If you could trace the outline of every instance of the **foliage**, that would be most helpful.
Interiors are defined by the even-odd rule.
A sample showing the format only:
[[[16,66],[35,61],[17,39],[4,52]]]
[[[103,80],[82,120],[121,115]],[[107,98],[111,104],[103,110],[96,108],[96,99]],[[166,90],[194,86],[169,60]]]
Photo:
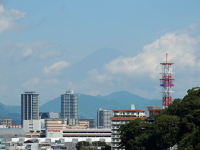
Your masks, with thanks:
[[[139,119],[134,120],[127,124],[120,126],[121,142],[121,146],[125,146],[127,150],[133,150],[131,149],[138,150],[165,150],[177,144],[179,150],[200,150],[200,88],[198,87],[187,90],[187,95],[182,99],[175,99],[173,103],[169,105],[166,109],[162,110],[161,114],[156,116],[154,122],[150,123]]]
[[[96,147],[101,147],[101,150],[111,150],[111,147],[104,142],[100,141],[96,141],[91,143],[84,141],[80,141],[82,142],[78,142],[76,145],[77,150],[95,150],[98,148]]]
[[[107,144],[105,142],[101,141],[96,141],[91,143],[93,144],[91,145],[96,146],[106,146]]]
[[[80,141],[82,142],[78,142],[76,145],[77,150],[90,150],[89,147],[90,143],[85,141]]]

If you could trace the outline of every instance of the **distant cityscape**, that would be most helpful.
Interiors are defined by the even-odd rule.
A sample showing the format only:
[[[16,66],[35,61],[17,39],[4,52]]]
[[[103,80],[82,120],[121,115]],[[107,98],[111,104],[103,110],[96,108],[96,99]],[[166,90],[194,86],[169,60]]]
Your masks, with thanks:
[[[34,91],[27,91],[21,94],[21,124],[13,124],[11,119],[0,119],[0,127],[2,132],[0,132],[1,142],[1,147],[8,149],[68,149],[72,150],[77,148],[78,143],[84,141],[91,143],[96,142],[102,142],[106,144],[99,144],[100,149],[104,148],[106,145],[108,149],[114,150],[125,149],[122,147],[120,147],[120,134],[119,129],[121,125],[129,123],[131,121],[139,118],[148,122],[154,122],[154,116],[160,114],[162,108],[166,108],[172,101],[171,89],[174,85],[173,82],[171,65],[174,63],[168,63],[168,54],[166,54],[166,62],[161,63],[162,67],[162,76],[160,85],[163,89],[163,106],[147,106],[148,112],[146,115],[145,109],[136,109],[134,104],[130,104],[131,109],[122,109],[106,110],[102,108],[98,108],[96,111],[97,116],[95,120],[95,118],[88,118],[80,119],[78,110],[79,104],[79,96],[72,90],[68,90],[60,96],[60,104],[56,103],[54,105],[60,105],[60,113],[56,112],[40,112],[39,108],[39,94]],[[90,147],[96,147],[93,143]]]
[[[200,43],[200,1],[144,1],[128,0],[124,1],[108,0],[94,1],[96,0],[68,1],[62,0],[54,1],[34,0],[30,1],[24,0],[16,1],[0,0],[0,114],[0,150],[200,150]]]
[[[61,107],[60,113],[52,112],[39,112],[39,94],[34,91],[28,91],[22,94],[21,95],[21,125],[13,125],[11,119],[0,119],[0,123],[1,131],[0,135],[2,143],[5,147],[12,149],[35,149],[33,148],[42,149],[49,149],[57,145],[57,149],[76,149],[76,143],[82,141],[93,142],[97,141],[104,142],[114,150],[119,148],[120,137],[118,130],[121,124],[125,124],[132,120],[137,119],[135,118],[147,119],[144,109],[135,109],[135,105],[131,104],[131,109],[117,110],[105,110],[100,107],[97,111],[97,119],[78,119],[78,94],[75,94],[73,90],[69,90],[62,94],[61,93],[60,102]],[[153,116],[157,114],[161,111],[162,106],[148,106],[148,116]],[[35,141],[33,140],[38,139]]]

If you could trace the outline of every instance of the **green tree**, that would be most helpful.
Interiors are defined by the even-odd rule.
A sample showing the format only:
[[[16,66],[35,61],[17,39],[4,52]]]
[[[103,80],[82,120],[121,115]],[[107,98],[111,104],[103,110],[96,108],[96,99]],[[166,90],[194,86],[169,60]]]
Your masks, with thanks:
[[[89,145],[90,147],[90,143],[85,141],[80,141],[82,142],[78,142],[76,145],[77,150],[90,150]]]
[[[127,124],[121,126],[120,128],[121,142],[121,146],[125,146],[127,150],[165,150],[177,144],[179,150],[200,150],[200,87],[195,87],[187,91],[187,95],[182,99],[175,99],[172,104],[169,105],[166,109],[162,110],[161,114],[155,117],[155,121],[153,123],[149,123],[142,120],[137,119]]]
[[[156,149],[160,149],[163,150],[173,146],[179,141],[177,141],[179,130],[180,118],[177,116],[163,115],[159,115],[155,117],[155,121],[153,125],[154,127],[154,132],[153,136],[155,137],[155,141],[154,141],[156,146],[155,147]]]
[[[144,121],[140,119],[136,119],[127,124],[121,126],[120,129],[121,143],[121,147],[125,146],[127,150],[145,150],[145,147],[150,146],[151,142],[150,140],[152,135],[152,128],[153,128],[152,124],[148,124],[144,122]]]

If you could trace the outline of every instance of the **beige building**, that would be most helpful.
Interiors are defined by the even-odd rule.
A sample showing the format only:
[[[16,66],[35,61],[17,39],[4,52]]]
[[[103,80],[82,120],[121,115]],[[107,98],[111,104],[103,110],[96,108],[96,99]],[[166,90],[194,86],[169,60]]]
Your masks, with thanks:
[[[46,137],[50,137],[54,138],[58,137],[62,137],[62,130],[66,128],[66,124],[64,124],[63,125],[62,120],[54,119],[48,119],[45,121],[46,131]]]
[[[63,120],[59,120],[47,119],[46,122],[46,138],[63,138],[67,140],[69,142],[71,142],[75,140],[75,142],[82,141],[92,141],[90,142],[97,141],[104,141],[108,143],[112,142],[111,141],[111,129],[89,129],[88,126],[88,121],[81,121],[79,122],[80,124],[76,126],[68,126],[61,121]]]
[[[70,125],[65,127],[68,129],[85,129],[89,128],[89,121],[87,120],[81,120],[83,121],[79,120],[79,124],[77,125]]]
[[[67,129],[63,130],[63,137],[111,137],[111,130],[109,129]]]

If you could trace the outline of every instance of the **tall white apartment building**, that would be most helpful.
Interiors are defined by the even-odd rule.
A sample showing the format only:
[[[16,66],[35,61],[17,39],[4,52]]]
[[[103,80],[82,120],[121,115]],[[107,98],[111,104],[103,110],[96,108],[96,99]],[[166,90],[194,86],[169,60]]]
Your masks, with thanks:
[[[39,117],[39,94],[33,91],[29,91],[22,94],[21,95],[21,123],[25,132],[34,131],[40,131],[41,129],[41,125]]]
[[[61,97],[61,118],[62,118],[64,122],[66,122],[67,125],[78,125],[78,95],[76,94],[71,90],[67,91],[65,92],[67,93],[62,94]]]
[[[132,120],[134,120],[138,118],[143,119],[141,120],[145,120],[146,119],[145,114],[145,110],[141,109],[134,109],[134,107],[131,108],[133,109],[127,110],[113,110],[114,116],[110,118],[111,120],[111,150],[125,150],[125,149],[120,147],[120,141],[121,143],[119,129],[122,124],[124,124],[128,123]]]

